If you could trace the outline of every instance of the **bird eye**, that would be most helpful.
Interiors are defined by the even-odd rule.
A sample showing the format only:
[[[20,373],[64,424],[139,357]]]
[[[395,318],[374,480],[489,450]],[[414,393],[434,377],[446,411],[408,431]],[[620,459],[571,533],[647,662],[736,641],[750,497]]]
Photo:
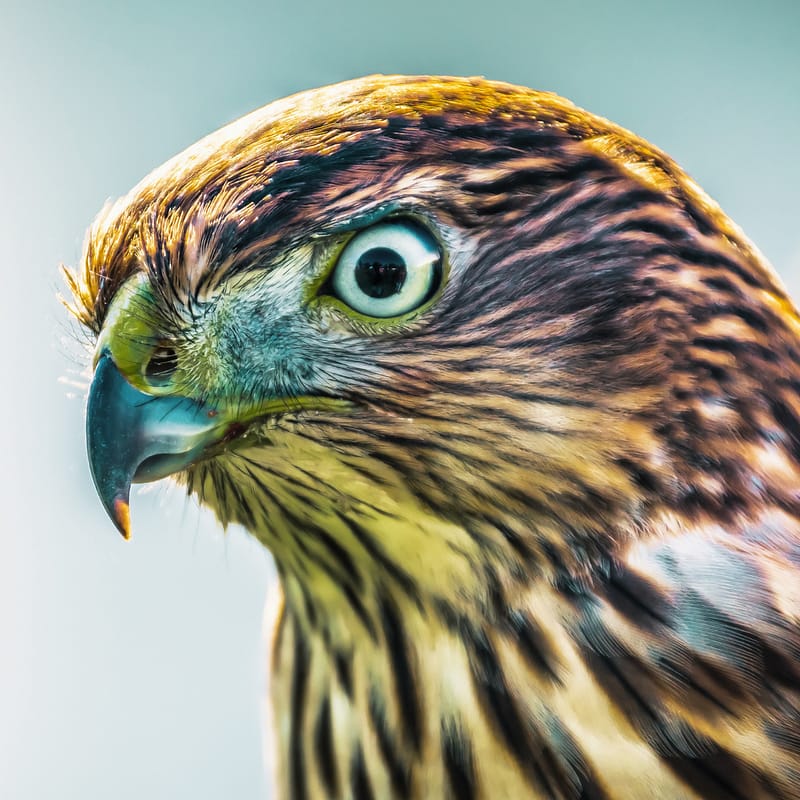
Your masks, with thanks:
[[[356,311],[376,318],[387,318],[402,315],[420,306],[432,297],[440,283],[442,255],[436,240],[418,225],[407,221],[387,221],[368,228],[354,236],[341,252],[332,277],[332,293]]]

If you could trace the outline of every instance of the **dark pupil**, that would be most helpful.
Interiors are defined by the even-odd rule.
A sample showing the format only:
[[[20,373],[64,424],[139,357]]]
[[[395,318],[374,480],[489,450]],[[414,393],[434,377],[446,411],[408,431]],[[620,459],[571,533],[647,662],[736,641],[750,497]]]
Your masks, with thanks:
[[[374,298],[385,298],[398,293],[401,289],[406,279],[407,271],[405,264],[401,256],[391,248],[377,247],[366,251],[359,257],[355,267],[355,278],[360,289],[367,295]]]

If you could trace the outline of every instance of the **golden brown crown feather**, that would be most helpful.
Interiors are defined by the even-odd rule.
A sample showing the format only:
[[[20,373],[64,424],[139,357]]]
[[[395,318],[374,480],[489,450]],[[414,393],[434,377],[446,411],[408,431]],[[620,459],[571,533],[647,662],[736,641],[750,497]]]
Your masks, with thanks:
[[[296,94],[259,109],[207,136],[151,173],[124,197],[106,206],[87,233],[81,267],[76,273],[66,272],[80,321],[98,331],[109,299],[129,274],[148,265],[148,227],[163,219],[187,246],[213,247],[213,236],[208,229],[225,221],[235,226],[238,217],[244,221],[254,214],[268,214],[283,198],[268,189],[273,184],[290,184],[295,174],[313,190],[313,174],[303,166],[307,160],[331,158],[348,145],[361,142],[366,152],[370,141],[389,137],[402,127],[418,149],[439,148],[442,156],[447,129],[459,130],[472,125],[507,128],[550,130],[558,140],[583,142],[588,151],[617,164],[650,188],[667,194],[701,225],[718,230],[769,283],[778,285],[774,273],[725,214],[666,154],[624,129],[579,108],[555,94],[477,78],[376,75]],[[199,264],[187,259],[175,266],[174,280],[196,286],[209,275],[181,275],[179,269],[222,270],[210,257]],[[295,223],[322,226],[337,210],[336,205],[316,207],[309,203]],[[484,136],[476,132],[473,144],[480,149]]]

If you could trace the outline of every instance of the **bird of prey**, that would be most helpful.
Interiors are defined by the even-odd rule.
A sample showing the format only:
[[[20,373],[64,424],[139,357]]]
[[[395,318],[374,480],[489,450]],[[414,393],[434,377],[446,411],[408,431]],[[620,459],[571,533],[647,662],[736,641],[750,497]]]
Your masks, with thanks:
[[[97,337],[86,424],[90,466],[102,503],[127,537],[129,484],[173,476],[226,524],[240,523],[275,556],[284,602],[274,639],[272,688],[281,798],[475,798],[788,800],[800,794],[800,319],[772,268],[724,213],[670,158],[642,139],[553,95],[481,79],[374,76],[278,100],[211,135],[162,166],[99,216],[88,232],[82,264],[68,275],[74,313]]]

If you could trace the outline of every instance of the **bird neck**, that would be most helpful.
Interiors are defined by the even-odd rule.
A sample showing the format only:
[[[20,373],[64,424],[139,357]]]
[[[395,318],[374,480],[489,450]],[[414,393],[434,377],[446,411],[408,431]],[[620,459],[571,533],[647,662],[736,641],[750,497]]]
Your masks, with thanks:
[[[310,628],[294,579],[288,576],[284,586],[285,603],[274,638],[271,695],[277,736],[278,796],[289,798],[325,798],[530,797],[534,798],[581,797],[606,798],[610,786],[629,786],[631,797],[647,797],[657,785],[663,797],[692,797],[614,705],[614,698],[601,689],[579,632],[595,612],[595,598],[541,579],[508,594],[493,616],[481,616],[442,602],[416,601],[395,587],[388,587],[368,605],[372,627],[352,618],[339,621],[342,631],[350,625],[350,638],[333,639],[332,622],[342,611],[336,607]]]
[[[314,517],[299,520],[290,540],[268,541],[280,570],[284,607],[275,634],[271,678],[282,798],[472,796],[481,782],[479,762],[502,764],[484,790],[490,796],[525,796],[530,793],[531,766],[521,766],[533,744],[517,747],[515,726],[530,718],[557,681],[560,617],[548,579],[519,573],[501,559],[488,557],[491,543],[429,513],[398,486],[359,495],[371,500],[349,505],[345,513],[318,497]],[[359,493],[358,477],[351,474],[337,483]]]
[[[492,796],[525,796],[531,787],[524,768],[507,752],[518,732],[511,730],[528,718],[556,684],[558,626],[534,620],[526,606],[508,612],[505,624],[478,618],[440,600],[413,598],[394,585],[364,599],[364,609],[353,616],[346,605],[330,608],[324,617],[310,620],[299,584],[290,576],[284,583],[285,606],[273,642],[272,697],[278,735],[279,796],[291,798],[320,797],[473,797],[478,790],[480,762],[505,765],[492,773]]]
[[[329,448],[306,443],[301,448],[276,438],[272,447],[239,448],[198,469],[189,485],[226,520],[226,474],[236,475],[235,496],[249,500],[230,519],[244,524],[273,553],[281,578],[284,607],[275,638],[271,685],[282,789],[278,796],[293,798],[330,797],[526,796],[557,797],[548,787],[592,782],[597,759],[578,749],[573,734],[558,721],[562,710],[579,717],[571,730],[579,730],[583,713],[609,721],[607,741],[613,741],[624,723],[599,691],[580,696],[593,683],[577,646],[570,595],[552,569],[557,551],[549,561],[537,557],[558,534],[556,521],[533,514],[526,522],[528,539],[511,527],[513,510],[496,521],[470,513],[471,495],[462,493],[463,522],[459,525],[420,502],[406,483],[375,467],[331,457]],[[591,553],[575,548],[589,565]],[[586,716],[587,730],[598,727]]]

